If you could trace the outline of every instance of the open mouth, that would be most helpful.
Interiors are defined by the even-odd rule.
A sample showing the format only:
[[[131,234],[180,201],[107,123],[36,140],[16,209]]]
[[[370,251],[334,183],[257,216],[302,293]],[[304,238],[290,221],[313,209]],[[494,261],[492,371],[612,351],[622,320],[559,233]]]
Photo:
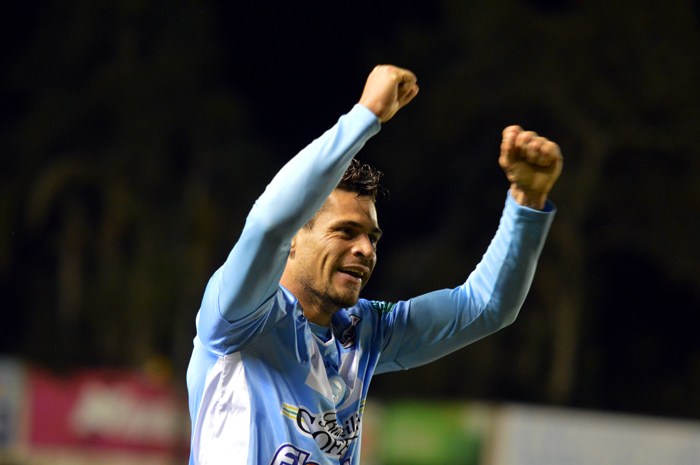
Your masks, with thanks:
[[[359,267],[343,267],[338,269],[339,272],[347,275],[357,280],[362,280],[367,275],[368,271],[365,267],[357,266]]]
[[[349,270],[341,269],[340,272],[344,273],[357,278],[362,278],[364,275],[364,273],[354,270]]]

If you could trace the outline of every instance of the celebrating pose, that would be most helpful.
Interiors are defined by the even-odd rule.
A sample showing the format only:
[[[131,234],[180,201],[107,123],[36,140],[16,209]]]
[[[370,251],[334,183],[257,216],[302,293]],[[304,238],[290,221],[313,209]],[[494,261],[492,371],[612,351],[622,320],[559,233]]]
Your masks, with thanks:
[[[384,189],[378,183],[381,173],[352,159],[368,139],[419,93],[413,72],[388,65],[376,67],[369,76],[359,102],[329,130],[289,161],[277,174],[250,210],[244,229],[223,266],[216,271],[208,283],[196,321],[197,334],[187,375],[192,431],[190,464],[301,465],[321,464],[358,465],[363,412],[371,377],[375,374],[419,366],[457,350],[513,322],[527,294],[555,209],[546,197],[562,170],[562,157],[557,144],[515,125],[504,129],[499,161],[511,184],[498,231],[480,263],[462,286],[433,292],[396,303],[359,299],[360,291],[370,278],[377,259],[377,243],[382,235],[374,202]]]

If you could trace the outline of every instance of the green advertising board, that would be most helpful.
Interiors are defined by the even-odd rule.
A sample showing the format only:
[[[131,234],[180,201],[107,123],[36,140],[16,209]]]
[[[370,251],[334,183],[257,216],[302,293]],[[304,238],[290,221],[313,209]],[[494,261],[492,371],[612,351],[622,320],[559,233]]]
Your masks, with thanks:
[[[487,435],[491,410],[479,404],[409,401],[405,402],[383,403],[378,409],[373,430],[378,434],[372,448],[375,456],[373,462],[379,465],[479,465],[483,446]]]

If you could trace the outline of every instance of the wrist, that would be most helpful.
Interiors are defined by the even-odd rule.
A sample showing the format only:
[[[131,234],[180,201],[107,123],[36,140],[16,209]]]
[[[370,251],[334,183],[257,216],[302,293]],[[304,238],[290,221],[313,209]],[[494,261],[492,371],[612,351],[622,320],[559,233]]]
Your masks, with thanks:
[[[545,208],[547,197],[547,193],[521,188],[516,184],[512,182],[510,190],[511,194],[518,204],[522,206],[538,210],[542,210]]]
[[[386,110],[382,105],[381,102],[362,100],[361,99],[358,103],[366,108],[374,114],[377,119],[380,123],[384,123],[388,119],[385,114]]]

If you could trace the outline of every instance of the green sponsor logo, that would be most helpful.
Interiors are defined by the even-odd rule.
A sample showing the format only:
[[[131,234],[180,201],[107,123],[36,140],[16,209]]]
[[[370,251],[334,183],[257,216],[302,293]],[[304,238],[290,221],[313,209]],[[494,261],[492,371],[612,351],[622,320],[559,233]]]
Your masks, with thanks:
[[[391,312],[395,306],[395,303],[391,303],[380,301],[372,301],[371,306],[380,316]]]

